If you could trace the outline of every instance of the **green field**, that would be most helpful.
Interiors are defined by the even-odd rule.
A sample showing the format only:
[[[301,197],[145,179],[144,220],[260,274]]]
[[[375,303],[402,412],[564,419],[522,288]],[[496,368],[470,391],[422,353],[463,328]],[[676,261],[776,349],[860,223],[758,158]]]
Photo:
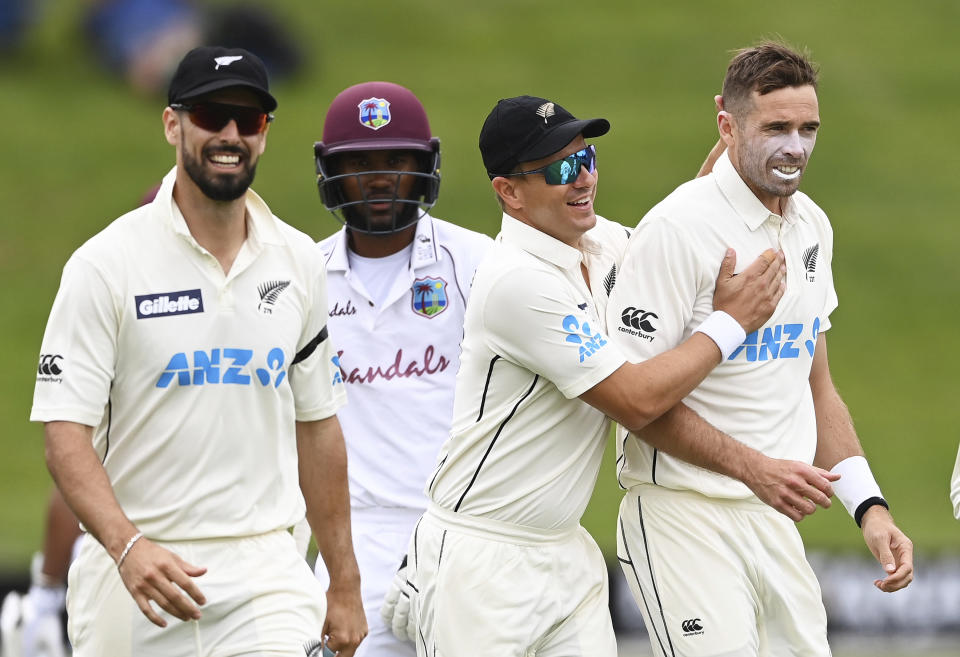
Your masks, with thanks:
[[[435,214],[492,234],[500,216],[475,146],[482,119],[499,98],[526,93],[552,98],[580,116],[607,116],[614,128],[597,142],[603,181],[597,206],[603,215],[633,226],[650,206],[694,173],[716,137],[712,96],[718,91],[730,50],[774,33],[810,49],[822,68],[820,141],[803,187],[832,217],[836,235],[834,273],[841,302],[829,333],[834,377],[852,412],[873,467],[901,525],[923,551],[960,550],[960,526],[949,513],[948,484],[958,444],[960,352],[949,337],[959,324],[960,269],[950,261],[960,246],[956,217],[956,118],[960,109],[960,5],[953,0],[856,3],[817,1],[787,6],[743,2],[646,3],[628,0],[581,3],[489,0],[485,2],[406,0],[379,4],[282,0],[270,4],[286,18],[309,58],[302,76],[275,86],[280,104],[255,186],[278,215],[319,239],[339,227],[320,205],[313,180],[312,142],[320,137],[325,107],[338,91],[361,80],[384,79],[407,85],[420,96],[443,143],[444,181]],[[0,96],[3,100],[3,158],[0,162],[2,343],[6,374],[0,382],[0,571],[24,571],[31,551],[38,547],[49,479],[43,463],[41,429],[27,422],[42,332],[64,261],[84,240],[130,207],[172,166],[173,154],[161,132],[162,99],[136,96],[120,81],[99,70],[79,35],[79,3],[51,0],[41,4],[46,14],[21,52],[0,60]],[[864,549],[852,521],[839,507],[800,524],[809,545],[840,550]],[[608,457],[586,523],[609,554],[618,497]]]

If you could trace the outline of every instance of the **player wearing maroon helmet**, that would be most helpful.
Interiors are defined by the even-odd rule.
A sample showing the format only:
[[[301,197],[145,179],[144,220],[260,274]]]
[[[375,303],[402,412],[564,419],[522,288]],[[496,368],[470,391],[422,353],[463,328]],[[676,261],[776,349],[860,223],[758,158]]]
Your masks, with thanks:
[[[329,329],[337,338],[341,371],[351,402],[338,412],[347,444],[352,528],[370,632],[357,655],[414,656],[414,646],[395,638],[380,620],[379,608],[405,549],[414,523],[427,507],[423,489],[440,447],[448,434],[452,417],[454,380],[458,370],[464,313],[474,271],[491,244],[490,238],[431,216],[426,210],[436,202],[439,189],[439,140],[431,134],[427,114],[414,93],[399,85],[386,82],[367,82],[347,88],[334,99],[325,118],[323,140],[315,145],[319,193],[324,204],[345,226],[320,244],[328,275]],[[327,579],[321,563],[316,574],[322,580]]]

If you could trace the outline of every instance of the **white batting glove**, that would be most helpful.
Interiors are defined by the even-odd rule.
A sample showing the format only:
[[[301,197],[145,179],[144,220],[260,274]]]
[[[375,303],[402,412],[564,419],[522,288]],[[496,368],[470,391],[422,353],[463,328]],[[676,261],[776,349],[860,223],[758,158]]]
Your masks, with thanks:
[[[22,657],[67,657],[67,652],[64,640],[60,613],[64,605],[65,587],[41,587],[36,585],[31,587],[28,593],[22,600],[23,626],[22,633]]]
[[[38,552],[31,563],[31,585],[28,592],[21,600],[22,624],[22,657],[67,657],[68,653],[63,637],[61,614],[65,605],[65,586],[61,584],[50,586],[42,573],[43,557]]]
[[[66,657],[69,653],[63,638],[61,615],[65,600],[65,587],[61,585],[45,586],[41,573],[42,555],[36,554],[31,569],[32,582],[28,594],[22,595],[14,591],[7,595],[0,610],[1,651],[4,657]]]
[[[0,654],[4,657],[22,657],[22,603],[23,597],[18,591],[11,591],[4,598],[0,610]]]
[[[417,592],[407,576],[408,559],[405,555],[399,568],[394,577],[381,608],[381,616],[386,626],[390,628],[395,636],[401,640],[415,641],[416,633],[415,617],[411,612],[411,603]]]

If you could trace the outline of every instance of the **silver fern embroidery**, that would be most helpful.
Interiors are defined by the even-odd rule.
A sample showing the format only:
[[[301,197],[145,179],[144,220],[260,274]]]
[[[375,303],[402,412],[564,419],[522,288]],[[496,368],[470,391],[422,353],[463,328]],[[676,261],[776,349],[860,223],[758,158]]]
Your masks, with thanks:
[[[264,314],[272,314],[273,307],[281,294],[290,284],[289,280],[285,281],[267,281],[258,286],[258,291],[260,295],[260,302],[257,309]]]
[[[617,272],[617,268],[616,264],[613,264],[610,270],[604,279],[603,284],[608,297],[609,297],[616,282]]]
[[[819,242],[813,246],[806,249],[802,256],[806,271],[806,279],[812,283],[815,279],[815,273],[819,249]]]

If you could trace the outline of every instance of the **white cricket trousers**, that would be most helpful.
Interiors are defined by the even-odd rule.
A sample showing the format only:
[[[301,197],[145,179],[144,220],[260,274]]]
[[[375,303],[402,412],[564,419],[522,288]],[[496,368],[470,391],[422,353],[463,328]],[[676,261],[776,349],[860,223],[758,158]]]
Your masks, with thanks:
[[[579,525],[557,532],[468,516],[431,505],[414,532],[408,552],[408,573],[417,589],[412,612],[416,614],[419,635],[416,642],[417,657],[617,657],[617,647],[609,611],[607,570],[601,552],[590,535]]]
[[[743,500],[712,499],[692,491],[678,491],[652,485],[636,485],[627,492],[620,506],[618,528],[618,557],[631,590],[643,616],[655,656],[664,657],[830,657],[827,640],[826,619],[819,584],[807,560],[794,522],[755,498]]]
[[[414,643],[397,638],[383,622],[380,613],[385,596],[406,552],[413,529],[424,510],[394,507],[390,508],[351,508],[351,529],[354,550],[360,571],[362,599],[368,625],[368,634],[355,652],[355,657],[415,657]],[[316,576],[325,590],[329,585],[329,577],[322,559],[318,556],[315,566]]]
[[[197,621],[182,621],[153,606],[168,623],[166,628],[157,627],[144,616],[125,587],[109,554],[92,536],[85,535],[79,556],[69,568],[67,597],[68,633],[76,657],[249,657],[304,657],[304,642],[320,639],[326,610],[325,595],[287,531],[279,530],[251,537],[158,543],[193,565],[207,567],[207,573],[194,580],[208,601],[201,608],[202,618]]]

